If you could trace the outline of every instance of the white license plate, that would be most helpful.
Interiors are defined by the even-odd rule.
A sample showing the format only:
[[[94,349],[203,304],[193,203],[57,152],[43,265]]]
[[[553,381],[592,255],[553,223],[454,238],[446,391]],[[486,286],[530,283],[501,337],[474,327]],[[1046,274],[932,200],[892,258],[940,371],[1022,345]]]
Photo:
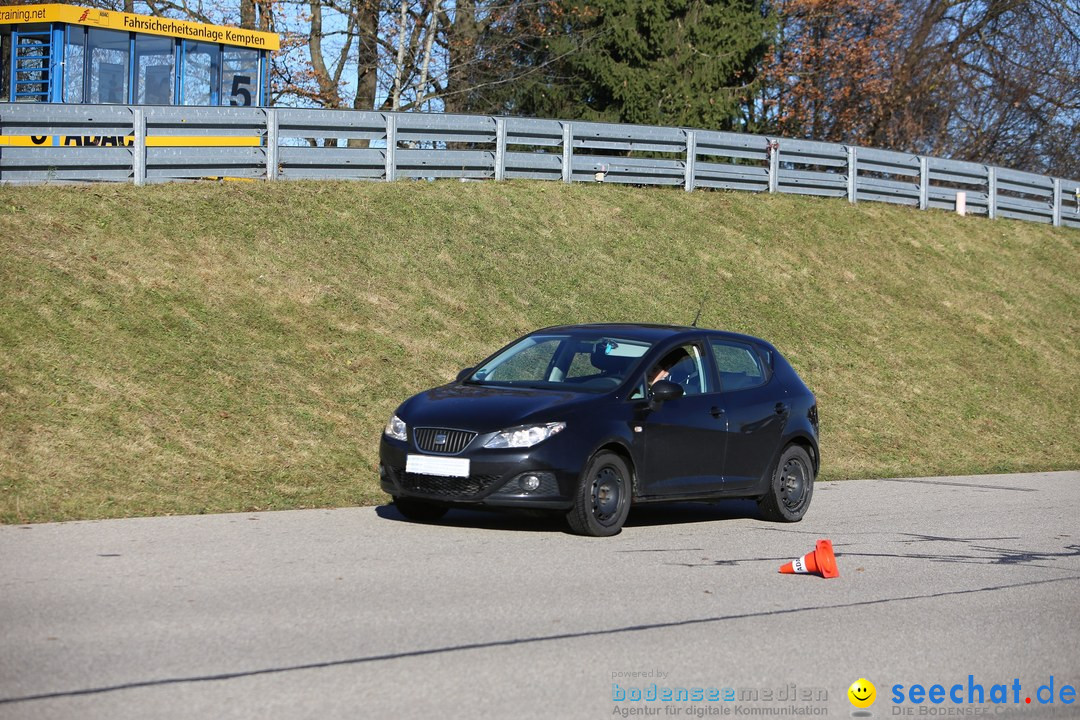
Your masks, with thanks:
[[[410,473],[448,477],[467,477],[470,473],[470,460],[466,458],[453,458],[429,456],[425,455],[409,454],[406,461],[406,472]]]

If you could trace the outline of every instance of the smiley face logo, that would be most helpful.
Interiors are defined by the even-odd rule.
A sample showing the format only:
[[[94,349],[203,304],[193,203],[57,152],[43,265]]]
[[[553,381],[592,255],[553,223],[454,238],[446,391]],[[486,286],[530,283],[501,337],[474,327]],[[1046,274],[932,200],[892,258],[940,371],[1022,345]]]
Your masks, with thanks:
[[[874,685],[864,678],[860,678],[849,687],[848,692],[849,699],[853,706],[863,709],[867,708],[873,704],[876,698],[876,689]]]

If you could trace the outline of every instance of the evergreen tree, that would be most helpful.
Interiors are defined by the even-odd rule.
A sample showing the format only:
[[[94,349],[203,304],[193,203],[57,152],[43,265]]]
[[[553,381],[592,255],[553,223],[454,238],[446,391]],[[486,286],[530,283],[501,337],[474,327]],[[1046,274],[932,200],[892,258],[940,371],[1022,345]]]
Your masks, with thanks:
[[[744,108],[755,91],[756,73],[768,48],[772,22],[759,0],[563,0],[555,10],[556,30],[540,43],[524,50],[530,57],[517,59],[547,69],[530,80],[515,84],[507,104],[516,113],[633,123],[727,129],[740,126]]]

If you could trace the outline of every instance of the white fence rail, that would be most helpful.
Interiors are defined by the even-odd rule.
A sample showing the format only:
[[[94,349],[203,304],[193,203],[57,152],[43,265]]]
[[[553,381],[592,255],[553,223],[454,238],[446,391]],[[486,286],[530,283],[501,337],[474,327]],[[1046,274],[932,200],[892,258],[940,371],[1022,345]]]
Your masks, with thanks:
[[[516,179],[682,186],[685,190],[716,189],[803,194],[953,210],[961,193],[967,213],[1080,228],[1080,181],[1049,177],[985,165],[840,144],[693,129],[506,117],[276,108],[210,108],[0,103],[0,184],[103,181],[149,183],[223,177],[272,180],[335,179],[387,181],[431,178]]]

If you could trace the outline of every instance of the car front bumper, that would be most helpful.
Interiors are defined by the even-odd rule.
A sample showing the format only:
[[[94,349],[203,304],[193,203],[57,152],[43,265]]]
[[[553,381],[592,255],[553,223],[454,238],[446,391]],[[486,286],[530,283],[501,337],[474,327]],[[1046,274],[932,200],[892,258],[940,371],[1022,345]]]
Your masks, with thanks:
[[[436,475],[423,475],[405,472],[408,453],[418,454],[409,443],[389,439],[384,435],[380,441],[380,487],[391,496],[417,498],[454,506],[478,506],[565,510],[571,507],[581,468],[566,468],[560,460],[565,455],[554,450],[555,443],[543,443],[532,448],[516,450],[472,450],[453,457],[470,459],[470,471],[468,477],[448,477]],[[521,481],[525,475],[535,475],[540,481],[539,487],[532,491],[526,490]]]

